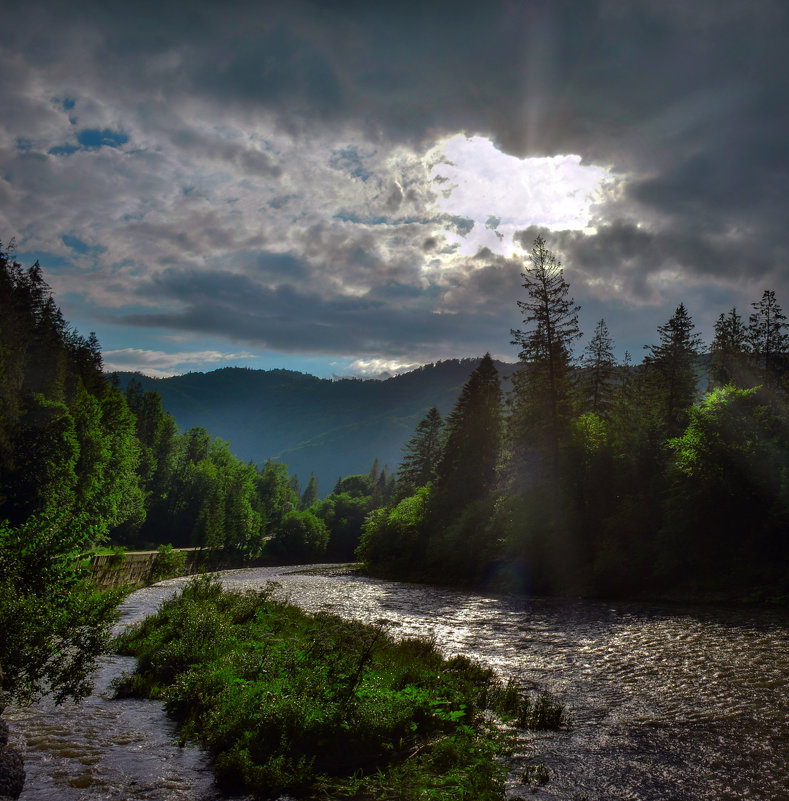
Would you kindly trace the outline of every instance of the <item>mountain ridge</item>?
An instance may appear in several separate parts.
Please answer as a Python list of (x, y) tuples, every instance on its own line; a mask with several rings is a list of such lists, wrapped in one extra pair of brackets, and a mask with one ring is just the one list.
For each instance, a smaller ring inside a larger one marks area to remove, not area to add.
[[(134, 378), (144, 389), (159, 392), (164, 408), (173, 416), (182, 431), (199, 425), (213, 435), (230, 442), (231, 451), (238, 457), (260, 465), (269, 459), (284, 462), (304, 486), (310, 472), (314, 472), (321, 496), (328, 494), (339, 476), (367, 472), (374, 459), (394, 472), (402, 456), (401, 450), (426, 412), (435, 405), (444, 417), (452, 409), (460, 390), (480, 358), (469, 358), (438, 361), (386, 379), (331, 378), (326, 379), (287, 369), (258, 370), (242, 367), (226, 367), (207, 372), (193, 372), (167, 378), (151, 378), (140, 373), (116, 372), (122, 390)], [(495, 362), (505, 385), (516, 364)]]

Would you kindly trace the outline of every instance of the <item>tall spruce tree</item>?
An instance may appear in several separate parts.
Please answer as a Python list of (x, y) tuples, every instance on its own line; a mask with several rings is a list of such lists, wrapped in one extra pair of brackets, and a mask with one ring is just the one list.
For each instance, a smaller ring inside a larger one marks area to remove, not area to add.
[(610, 336), (605, 320), (601, 319), (597, 324), (592, 337), (585, 349), (583, 363), (585, 370), (584, 384), (585, 388), (585, 404), (592, 413), (601, 416), (605, 416), (611, 404), (614, 392), (613, 383), (613, 378), (615, 367), (615, 361), (613, 353), (613, 341)]
[(659, 412), (670, 433), (675, 434), (684, 424), (688, 410), (695, 400), (697, 393), (697, 362), (701, 341), (700, 335), (694, 332), (695, 326), (690, 315), (681, 302), (668, 322), (658, 327), (659, 344), (644, 346), (649, 352), (644, 360)]
[(752, 304), (754, 311), (749, 318), (747, 337), (753, 361), (756, 367), (761, 373), (766, 384), (773, 386), (779, 385), (782, 376), (786, 371), (789, 360), (789, 337), (786, 317), (777, 301), (773, 290), (764, 290), (761, 300)]
[(530, 263), (522, 274), (523, 286), (527, 292), (527, 300), (516, 302), (523, 315), (524, 328), (511, 331), (513, 344), (519, 345), (520, 368), (513, 377), (512, 412), (510, 419), (511, 449), (515, 454), (527, 442), (546, 452), (555, 473), (558, 469), (559, 450), (563, 427), (571, 413), (570, 372), (573, 342), (581, 336), (578, 323), (579, 307), (569, 295), (569, 285), (565, 279), (561, 263), (547, 247), (544, 240), (538, 235), (529, 257)]
[(441, 458), (436, 468), (435, 493), (435, 508), (440, 518), (452, 517), (467, 504), (488, 494), (494, 488), (501, 438), (501, 412), (502, 396), (498, 373), (489, 352), (487, 352), (464, 386), (452, 411), (446, 421), (446, 439)]
[(310, 472), (306, 487), (305, 488), (300, 500), (300, 508), (303, 510), (307, 509), (315, 503), (318, 499), (318, 485), (313, 472)]
[(411, 494), (416, 488), (426, 484), (434, 479), (437, 465), (440, 458), (443, 444), (443, 421), (437, 408), (433, 406), (417, 425), (414, 433), (402, 450), (404, 455), (397, 472), (397, 479), (400, 495)]
[(747, 329), (734, 306), (726, 316), (721, 312), (714, 325), (714, 336), (710, 349), (711, 357), (710, 374), (713, 384), (720, 386), (731, 384), (742, 386), (746, 383), (748, 347), (747, 340)]

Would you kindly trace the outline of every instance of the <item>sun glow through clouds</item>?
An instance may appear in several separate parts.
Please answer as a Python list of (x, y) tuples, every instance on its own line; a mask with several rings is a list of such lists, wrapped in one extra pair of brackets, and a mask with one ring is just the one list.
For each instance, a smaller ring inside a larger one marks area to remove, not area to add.
[(447, 240), (458, 245), (458, 253), (471, 256), (481, 247), (488, 247), (493, 252), (510, 255), (515, 247), (511, 238), (516, 231), (531, 225), (543, 226), (551, 230), (581, 230), (588, 227), (593, 205), (601, 201), (605, 193), (613, 187), (614, 180), (608, 168), (582, 163), (582, 156), (571, 154), (548, 157), (520, 158), (503, 153), (488, 139), (478, 136), (456, 135), (437, 144), (430, 154), (433, 164), (431, 176), (436, 194), (435, 206), (439, 212), (473, 222), (473, 226), (469, 232), (448, 232)]

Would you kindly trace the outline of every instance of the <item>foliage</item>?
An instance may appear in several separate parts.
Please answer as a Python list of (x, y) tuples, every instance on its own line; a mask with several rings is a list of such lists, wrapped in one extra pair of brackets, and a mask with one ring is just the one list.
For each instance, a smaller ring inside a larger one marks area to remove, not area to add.
[(184, 575), (186, 568), (186, 552), (174, 550), (171, 544), (161, 544), (157, 550), (157, 555), (150, 576), (150, 582), (153, 583), (166, 579), (178, 576)]
[(785, 580), (789, 554), (785, 534), (789, 521), (789, 486), (787, 482), (789, 439), (784, 422), (761, 403), (756, 390), (743, 390), (728, 386), (713, 391), (698, 405), (691, 408), (688, 425), (683, 434), (668, 443), (674, 457), (670, 467), (670, 482), (666, 505), (667, 517), (661, 533), (660, 566), (685, 579), (708, 583), (724, 575), (735, 585)]
[(98, 537), (127, 521), (138, 525), (144, 516), (143, 496), (138, 480), (139, 448), (134, 432), (134, 420), (119, 393), (104, 381), (98, 342), (92, 333), (86, 340), (68, 327), (53, 299), (38, 262), (26, 270), (0, 248), (0, 518), (21, 525), (32, 515), (87, 514)]
[(501, 799), (503, 767), (497, 756), (508, 749), (510, 741), (487, 722), (483, 713), (486, 708), (529, 725), (561, 725), (562, 710), (555, 702), (526, 698), (512, 686), (503, 687), (491, 672), (459, 656), (445, 661), (426, 640), (392, 641), (380, 627), (365, 626), (324, 614), (311, 616), (273, 599), (270, 590), (244, 595), (224, 592), (208, 579), (198, 579), (145, 623), (120, 637), (121, 650), (138, 656), (138, 670), (118, 690), (164, 698), (168, 711), (179, 720), (183, 739), (195, 740), (212, 752), (218, 781), (229, 790), (247, 789), (269, 797), (285, 792), (309, 792), (343, 798), (355, 792), (366, 797)]
[(374, 572), (384, 571), (399, 574), (411, 572), (413, 564), (420, 564), (424, 549), (423, 527), (430, 498), (430, 486), (419, 488), (414, 494), (403, 499), (392, 509), (380, 508), (370, 513), (363, 527), (360, 544), (356, 552), (358, 558), (363, 561), (368, 569)]
[(516, 302), (523, 315), (524, 329), (512, 330), (513, 343), (519, 346), (520, 369), (513, 378), (510, 424), (513, 455), (519, 463), (524, 457), (517, 453), (525, 438), (529, 438), (556, 471), (558, 464), (563, 423), (570, 411), (571, 393), (570, 369), (573, 342), (581, 336), (578, 324), (579, 307), (569, 295), (569, 286), (564, 277), (561, 263), (547, 247), (544, 240), (538, 236), (535, 240), (529, 259), (530, 263), (522, 273), (523, 285), (527, 292), (527, 300)]
[(609, 333), (605, 320), (601, 319), (596, 326), (593, 335), (585, 349), (583, 362), (584, 370), (583, 387), (584, 391), (583, 406), (596, 415), (606, 415), (611, 405), (614, 391), (613, 382), (615, 367), (615, 361), (613, 351), (613, 341)]
[(267, 553), (277, 556), (286, 557), (288, 561), (305, 562), (319, 560), (325, 553), (329, 538), (329, 532), (324, 523), (310, 511), (298, 511), (294, 510), (284, 515), (278, 527), (266, 548)]
[(397, 491), (400, 496), (411, 494), (417, 487), (425, 485), (435, 479), (435, 470), (440, 458), (444, 443), (443, 424), (440, 413), (436, 407), (432, 407), (417, 425), (413, 434), (402, 450), (404, 454), (397, 471)]
[(97, 656), (105, 651), (114, 619), (118, 593), (101, 593), (90, 583), (88, 572), (78, 559), (82, 551), (92, 543), (95, 533), (81, 520), (60, 515), (38, 514), (17, 527), (0, 521), (0, 642), (0, 707), (8, 702), (29, 703), (48, 692), (52, 692), (57, 702), (85, 697), (91, 690), (91, 678)]
[(765, 290), (760, 300), (752, 304), (753, 312), (749, 317), (747, 337), (754, 366), (759, 370), (765, 382), (770, 386), (778, 386), (782, 374), (786, 372), (789, 359), (789, 326), (773, 290)]
[(714, 336), (710, 350), (711, 357), (710, 376), (713, 386), (723, 386), (729, 384), (734, 384), (739, 386), (752, 385), (750, 378), (753, 371), (749, 370), (748, 357), (747, 330), (734, 306), (726, 316), (721, 312), (714, 325)]
[(659, 341), (657, 345), (645, 346), (649, 353), (644, 360), (657, 403), (668, 431), (673, 432), (684, 422), (687, 409), (697, 397), (697, 382), (696, 363), (701, 343), (700, 336), (694, 332), (695, 325), (682, 302), (667, 322), (658, 327)]
[(323, 521), (330, 534), (326, 552), (326, 558), (333, 561), (349, 561), (353, 559), (355, 550), (359, 543), (363, 524), (373, 505), (371, 495), (352, 495), (347, 492), (335, 492), (313, 507), (314, 514)]
[(498, 373), (489, 354), (485, 354), (463, 387), (456, 403), (446, 422), (446, 438), (437, 467), (433, 503), (434, 512), (445, 519), (465, 503), (483, 498), (494, 488), (501, 435), (501, 392)]
[(304, 491), (301, 496), (300, 503), (300, 509), (307, 509), (313, 505), (318, 499), (318, 486), (313, 472), (310, 472), (307, 484)]
[[(447, 423), (443, 452), (423, 489), (369, 515), (358, 554), (376, 574), (530, 592), (612, 596), (664, 595), (686, 597), (786, 595), (789, 579), (789, 553), (784, 532), (789, 528), (789, 437), (786, 430), (789, 359), (785, 319), (773, 292), (766, 290), (745, 328), (735, 309), (717, 319), (709, 364), (711, 392), (699, 401), (702, 382), (701, 340), (683, 303), (658, 331), (658, 344), (649, 346), (642, 365), (615, 364), (606, 322), (599, 320), (580, 369), (572, 368), (571, 345), (578, 335), (577, 312), (557, 259), (538, 238), (523, 276), (528, 299), (519, 303), (526, 327), (512, 333), (520, 347), (521, 368), (513, 377), (507, 408), (491, 399), (491, 420), (503, 414), (506, 434), (501, 444), (475, 451), (474, 436), (478, 428), (468, 413), (469, 381)], [(742, 386), (765, 385), (746, 392), (717, 384), (733, 379)]]

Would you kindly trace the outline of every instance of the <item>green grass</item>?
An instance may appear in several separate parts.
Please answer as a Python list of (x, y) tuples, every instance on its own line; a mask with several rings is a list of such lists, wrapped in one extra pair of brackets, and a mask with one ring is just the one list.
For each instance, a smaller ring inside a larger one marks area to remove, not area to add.
[(380, 628), (349, 622), (327, 614), (311, 615), (273, 598), (270, 590), (244, 594), (227, 592), (208, 577), (193, 580), (158, 613), (122, 635), (117, 642), (119, 651), (138, 657), (138, 670), (118, 683), (117, 692), (163, 699), (169, 713), (179, 720), (182, 739), (199, 743), (212, 753), (217, 780), (226, 790), (249, 790), (268, 797), (284, 792), (327, 798), (500, 801), (512, 736), (495, 723), (499, 718), (525, 726), (556, 726), (562, 722), (563, 709), (547, 696), (527, 699), (512, 684), (505, 686), (492, 673), (463, 657), (444, 660), (430, 641), (412, 639), (396, 642)]

